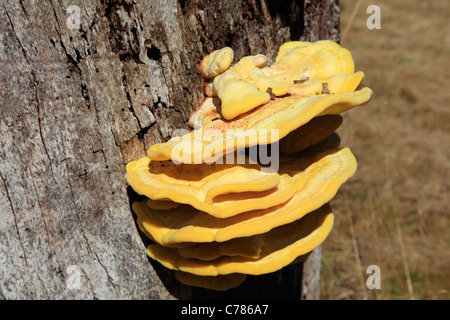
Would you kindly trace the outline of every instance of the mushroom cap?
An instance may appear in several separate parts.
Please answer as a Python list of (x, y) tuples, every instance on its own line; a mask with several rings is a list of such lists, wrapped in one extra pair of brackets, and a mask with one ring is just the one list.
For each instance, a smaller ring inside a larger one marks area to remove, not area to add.
[[(169, 199), (177, 203), (188, 204), (202, 211), (218, 217), (232, 215), (257, 208), (266, 208), (274, 203), (280, 203), (285, 201), (293, 195), (294, 189), (293, 183), (288, 176), (281, 178), (277, 173), (271, 174), (264, 173), (258, 164), (196, 164), (192, 165), (178, 164), (168, 161), (163, 162), (157, 161), (151, 161), (147, 156), (131, 162), (126, 166), (126, 179), (134, 191), (153, 200)], [(236, 202), (243, 205), (237, 207)]]
[(321, 141), (327, 137), (337, 129), (342, 124), (343, 120), (342, 116), (338, 115), (324, 115), (312, 119), (306, 124), (291, 132), (287, 136), (280, 140), (280, 144), (279, 148), (281, 153), (286, 154), (293, 154), (309, 147)]
[(289, 93), (290, 87), (288, 84), (278, 82), (267, 76), (266, 76), (262, 70), (258, 68), (254, 68), (250, 74), (250, 81), (262, 92), (266, 92), (270, 89), (272, 93), (276, 96), (281, 96), (285, 95)]
[[(170, 245), (166, 245), (167, 247), (176, 248), (181, 256), (185, 258), (191, 258), (208, 261), (210, 260), (214, 260), (222, 256), (240, 256), (252, 259), (256, 259), (260, 257), (263, 238), (256, 236), (237, 238), (222, 242), (192, 243), (178, 243)], [(136, 223), (140, 231), (151, 241), (156, 242), (152, 235), (146, 230), (140, 218), (136, 219)]]
[(244, 282), (246, 278), (246, 274), (231, 274), (216, 276), (200, 276), (189, 273), (179, 271), (175, 271), (174, 274), (176, 279), (182, 283), (190, 286), (201, 287), (207, 289), (219, 291), (225, 291), (229, 289), (237, 287)]
[[(329, 94), (344, 93), (348, 93), (353, 92), (361, 87), (364, 82), (364, 73), (359, 71), (355, 73), (340, 75), (334, 75), (327, 78), (315, 78), (302, 81), (289, 85), (290, 95), (292, 96), (305, 97), (322, 94), (323, 84), (326, 83), (329, 90)], [(193, 128), (196, 123), (208, 124), (212, 121), (221, 118), (220, 110), (220, 99), (217, 98), (213, 99), (206, 98), (200, 105), (191, 115), (189, 119), (188, 124)], [(272, 83), (270, 86), (274, 94), (278, 96), (284, 94), (284, 88)], [(254, 82), (258, 89), (266, 91), (265, 87), (259, 88), (257, 82)], [(263, 71), (254, 69), (256, 73), (260, 73)], [(278, 93), (277, 95), (277, 90), (283, 90)]]
[(288, 174), (280, 175), (280, 183), (275, 187), (266, 191), (254, 192), (242, 192), (238, 193), (234, 192), (219, 195), (213, 198), (212, 207), (214, 207), (206, 213), (215, 212), (213, 215), (218, 218), (227, 218), (244, 212), (267, 208), (281, 204), (289, 200), (293, 195), (295, 191), (295, 185), (293, 180)]
[(280, 49), (275, 62), (272, 66), (264, 67), (267, 63), (267, 57), (263, 55), (250, 56), (244, 57), (222, 74), (215, 77), (212, 88), (207, 82), (205, 86), (206, 95), (213, 96), (216, 92), (222, 102), (221, 113), (225, 119), (230, 120), (253, 109), (269, 100), (270, 96), (265, 93), (269, 90), (275, 96), (281, 96), (291, 92), (290, 86), (300, 79), (327, 78), (339, 74), (350, 74), (354, 72), (354, 64), (350, 52), (334, 42), (328, 40), (312, 43), (298, 42), (286, 43)]
[(202, 101), (197, 109), (193, 112), (191, 114), (188, 121), (188, 125), (194, 129), (196, 124), (200, 124), (205, 125), (216, 119), (221, 119), (221, 114), (217, 110), (220, 106), (220, 99), (216, 97), (212, 98), (206, 98)]
[(223, 242), (192, 243), (185, 243), (177, 244), (171, 247), (176, 248), (181, 257), (185, 258), (189, 258), (207, 261), (214, 260), (222, 256), (239, 256), (251, 259), (258, 259), (260, 256), (261, 250), (267, 238), (263, 236), (269, 233), (247, 237), (236, 238)]
[[(283, 203), (290, 199), (293, 195), (295, 191), (295, 186), (293, 181), (289, 175), (285, 174), (280, 176), (280, 183), (275, 187), (269, 190), (254, 192), (255, 191), (239, 192), (234, 192), (218, 195), (212, 199), (211, 204), (207, 203), (203, 204), (203, 211), (219, 218), (226, 218), (246, 211), (250, 211), (259, 209), (263, 209)], [(176, 208), (182, 204), (173, 201), (157, 200), (147, 199), (147, 205), (150, 209), (159, 210), (166, 210)]]
[[(193, 164), (193, 159), (202, 159), (202, 161), (211, 161), (235, 150), (260, 144), (269, 144), (277, 141), (308, 122), (316, 116), (330, 114), (339, 114), (352, 108), (366, 104), (372, 98), (372, 89), (364, 88), (358, 91), (349, 93), (324, 94), (307, 97), (292, 95), (288, 97), (276, 98), (250, 112), (230, 121), (216, 119), (208, 122), (201, 127), (202, 135), (211, 130), (216, 130), (223, 135), (211, 140), (204, 139), (200, 148), (193, 148), (196, 130), (181, 137), (172, 138), (165, 143), (155, 144), (147, 150), (148, 158), (155, 160), (174, 160), (182, 162), (190, 158)], [(183, 156), (177, 155), (176, 149), (183, 149)], [(252, 139), (241, 139), (245, 136), (252, 137)], [(278, 134), (274, 135), (272, 129), (276, 130)], [(234, 143), (227, 143), (234, 140)], [(211, 150), (215, 150), (215, 155)]]
[(258, 68), (258, 69), (262, 68), (266, 66), (268, 60), (266, 56), (262, 54), (256, 54), (258, 55), (251, 56), (247, 56), (242, 58), (235, 64), (230, 67), (230, 70), (232, 70), (236, 72), (240, 75), (247, 80), (250, 79), (250, 73), (251, 73), (253, 69)]
[(182, 271), (202, 276), (209, 276), (224, 275), (236, 273), (259, 275), (276, 271), (291, 263), (298, 257), (308, 253), (317, 247), (325, 240), (332, 228), (334, 218), (329, 205), (325, 205), (320, 208), (298, 220), (289, 224), (279, 227), (270, 231), (270, 235), (266, 236), (271, 240), (266, 242), (262, 248), (260, 257), (257, 259), (250, 259), (245, 257), (235, 256), (223, 256), (215, 260), (209, 261), (203, 261), (195, 259), (183, 258), (177, 249), (162, 246), (158, 244), (150, 244), (147, 248), (147, 255), (170, 269)]
[[(223, 242), (191, 243), (179, 243), (168, 247), (176, 248), (180, 257), (184, 258), (208, 261), (215, 260), (223, 256), (236, 256), (243, 257), (254, 260), (260, 258), (262, 253), (269, 247), (278, 242), (287, 242), (291, 239), (293, 234), (297, 231), (295, 225), (287, 228), (288, 225), (277, 227), (265, 233), (246, 237), (236, 238)], [(148, 232), (144, 231), (143, 232), (148, 236)], [(149, 235), (149, 239), (153, 239)], [(140, 227), (143, 227), (140, 222)]]
[[(218, 195), (212, 199), (211, 204), (205, 202), (202, 206), (203, 211), (218, 218), (227, 218), (243, 212), (268, 208), (285, 202), (291, 198), (295, 191), (295, 186), (294, 182), (289, 175), (285, 174), (280, 176), (280, 183), (275, 187), (266, 191), (252, 192), (234, 192)], [(158, 210), (166, 210), (176, 208), (182, 204), (171, 201), (146, 199), (147, 206), (151, 209)]]
[[(282, 45), (273, 64), (267, 67), (267, 56), (261, 55), (244, 57), (232, 66), (234, 51), (228, 47), (214, 51), (201, 61), (200, 66), (205, 82), (204, 92), (207, 97), (190, 117), (188, 123), (195, 130), (182, 136), (175, 137), (164, 143), (156, 144), (147, 150), (147, 156), (127, 165), (126, 179), (134, 191), (148, 198), (132, 204), (138, 227), (153, 243), (147, 246), (147, 255), (175, 272), (176, 278), (183, 283), (215, 290), (227, 290), (242, 284), (247, 274), (258, 275), (276, 271), (287, 265), (301, 261), (328, 236), (333, 224), (334, 217), (328, 204), (343, 183), (353, 175), (358, 164), (348, 148), (337, 149), (341, 140), (335, 131), (342, 122), (341, 113), (370, 101), (372, 96), (371, 88), (362, 88), (365, 74), (354, 71), (354, 63), (349, 51), (334, 42), (325, 40), (316, 42), (292, 41)], [(278, 173), (267, 174), (267, 168), (250, 162), (255, 160), (245, 156), (248, 147), (271, 144), (270, 155), (279, 150), (276, 142), (280, 142), (281, 157), (276, 158)], [(247, 161), (243, 164), (226, 164), (236, 152)]]
[(206, 78), (212, 78), (222, 73), (229, 68), (233, 61), (234, 57), (234, 52), (232, 48), (228, 47), (224, 47), (224, 48), (214, 51), (202, 59), (200, 64), (200, 68), (202, 75)]
[(284, 43), (279, 50), (274, 64), (269, 67), (263, 68), (262, 71), (273, 80), (284, 83), (292, 83), (296, 80), (318, 78), (326, 78), (336, 74), (347, 74), (354, 73), (354, 63), (350, 51), (342, 47), (338, 44), (329, 40), (322, 40), (313, 43), (300, 41), (295, 41)]
[(196, 243), (201, 242), (222, 242), (241, 237), (246, 237), (264, 233), (276, 227), (290, 223), (302, 217), (326, 203), (333, 198), (340, 186), (352, 176), (356, 169), (356, 161), (349, 148), (342, 148), (325, 151), (313, 156), (300, 158), (290, 157), (280, 157), (280, 172), (287, 173), (293, 178), (295, 185), (295, 193), (287, 202), (265, 209), (246, 212), (227, 218), (220, 219), (191, 207), (183, 206), (170, 210), (159, 211), (149, 209), (144, 201), (132, 203), (133, 209), (141, 221), (146, 230), (150, 233), (156, 242), (165, 246), (188, 242)]
[[(261, 90), (267, 90), (266, 88), (270, 86), (276, 96), (280, 96), (289, 92), (291, 95), (296, 94), (303, 96), (309, 96), (321, 93), (321, 82), (331, 82), (333, 85), (330, 93), (350, 92), (354, 91), (357, 87), (352, 87), (350, 83), (345, 83), (340, 77), (349, 77), (356, 83), (359, 77), (363, 76), (362, 71), (353, 76), (354, 68), (354, 63), (349, 51), (332, 41), (326, 40), (311, 43), (307, 42), (296, 41), (284, 43), (280, 48), (275, 63), (271, 66), (259, 69), (253, 71), (267, 82), (272, 82), (262, 86), (255, 85)], [(301, 83), (304, 81), (309, 82), (305, 85), (298, 85), (297, 82)], [(260, 77), (252, 79), (255, 84)], [(320, 86), (319, 90), (316, 89), (318, 83)]]
[[(369, 87), (360, 89), (364, 81), (364, 73), (354, 71), (354, 63), (350, 52), (333, 41), (323, 40), (315, 42), (294, 41), (285, 43), (281, 46), (275, 61), (271, 66), (265, 66), (267, 59), (264, 55), (249, 56), (244, 58), (213, 80), (213, 87), (208, 90), (218, 92), (218, 97), (206, 98), (201, 105), (190, 117), (189, 124), (192, 128), (199, 122), (203, 131), (217, 130), (224, 135), (203, 144), (200, 148), (194, 148), (192, 132), (182, 138), (172, 139), (165, 143), (156, 144), (147, 150), (147, 156), (153, 160), (175, 160), (200, 158), (203, 162), (214, 161), (214, 155), (209, 154), (213, 149), (218, 159), (225, 153), (259, 144), (270, 144), (284, 137), (316, 116), (330, 114), (339, 114), (349, 109), (366, 104), (372, 98), (372, 91)], [(227, 129), (243, 130), (245, 135), (255, 135), (254, 131), (275, 129), (280, 131), (278, 135), (263, 135), (254, 139), (239, 139), (237, 134), (227, 133)], [(183, 149), (183, 157), (172, 152), (176, 148)], [(238, 140), (233, 144), (225, 142)], [(268, 101), (268, 95), (272, 100)]]
[(204, 84), (204, 95), (212, 97), (217, 95), (217, 94), (214, 89), (214, 79), (216, 78), (214, 78), (206, 79), (206, 80)]
[(226, 119), (232, 119), (243, 113), (251, 110), (261, 105), (266, 103), (270, 100), (270, 96), (268, 93), (259, 91), (257, 87), (251, 83), (246, 81), (236, 72), (232, 70), (228, 70), (214, 79), (214, 89), (221, 101), (221, 115)]
[(290, 85), (290, 93), (294, 95), (308, 96), (321, 94), (325, 83), (329, 90), (328, 94), (332, 94), (348, 92), (352, 92), (356, 90), (362, 86), (364, 82), (365, 76), (363, 72), (359, 71), (358, 72), (349, 74), (338, 74), (325, 78), (313, 78)]

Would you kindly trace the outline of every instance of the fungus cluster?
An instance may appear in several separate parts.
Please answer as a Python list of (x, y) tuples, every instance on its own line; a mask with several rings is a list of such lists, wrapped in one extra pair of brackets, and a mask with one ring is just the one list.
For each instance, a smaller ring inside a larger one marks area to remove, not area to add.
[(228, 47), (212, 52), (201, 61), (200, 68), (205, 80), (205, 98), (196, 111), (192, 113), (188, 123), (193, 129), (164, 143), (155, 144), (147, 150), (147, 156), (129, 163), (126, 168), (126, 179), (133, 190), (144, 197), (132, 205), (140, 229), (152, 242), (147, 247), (147, 255), (175, 272), (175, 277), (184, 284), (218, 290), (226, 290), (240, 285), (247, 275), (258, 275), (274, 272), (290, 264), (301, 261), (328, 236), (333, 224), (333, 215), (329, 202), (335, 195), (341, 185), (353, 175), (356, 169), (356, 161), (349, 148), (339, 148), (340, 140), (335, 131), (342, 123), (341, 112), (367, 103), (373, 94), (369, 88), (362, 88), (364, 73), (354, 71), (354, 64), (350, 52), (331, 41), (306, 42), (294, 41), (282, 45), (273, 64), (267, 67), (267, 57), (261, 54), (244, 57), (233, 65), (234, 51)]

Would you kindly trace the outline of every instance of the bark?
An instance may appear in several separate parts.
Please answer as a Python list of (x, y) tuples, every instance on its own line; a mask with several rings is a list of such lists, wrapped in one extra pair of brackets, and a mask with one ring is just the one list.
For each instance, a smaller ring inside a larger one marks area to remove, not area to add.
[[(186, 119), (203, 98), (202, 80), (198, 65), (202, 57), (211, 51), (229, 45), (235, 50), (236, 59), (249, 54), (266, 53), (272, 61), (280, 44), (289, 40), (339, 39), (339, 13), (337, 0), (315, 1), (270, 1), (266, 0), (188, 1), (161, 0), (85, 1), (78, 0), (16, 1), (0, 0), (0, 299), (107, 299), (240, 298), (300, 298), (302, 290), (302, 264), (291, 266), (279, 272), (259, 277), (250, 277), (239, 290), (217, 293), (180, 285), (169, 272), (146, 257), (144, 244), (137, 230), (129, 204), (134, 195), (124, 180), (125, 164), (145, 155), (145, 150), (154, 143), (168, 140), (174, 128), (187, 128)], [(66, 11), (71, 4), (80, 7), (80, 26), (73, 29), (72, 11)], [(74, 286), (77, 275), (81, 282), (79, 287)]]

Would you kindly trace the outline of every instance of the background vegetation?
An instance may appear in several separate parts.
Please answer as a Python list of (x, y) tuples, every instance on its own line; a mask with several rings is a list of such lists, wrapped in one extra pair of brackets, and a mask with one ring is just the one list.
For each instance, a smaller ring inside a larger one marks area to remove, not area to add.
[[(344, 122), (339, 131), (342, 146), (349, 146), (358, 160), (358, 170), (352, 179), (343, 186), (332, 203), (335, 214), (335, 226), (323, 247), (321, 279), (321, 299), (450, 299), (450, 254), (449, 247), (450, 133), (450, 34), (449, 29), (450, 1), (397, 0), (393, 1), (355, 0), (341, 0), (342, 45), (352, 52), (357, 70), (362, 70), (366, 76), (366, 85), (374, 89), (374, 98), (368, 105), (344, 114)], [(373, 263), (381, 268), (381, 290), (369, 290), (366, 286), (366, 268)], [(367, 7), (376, 3), (381, 9), (381, 30), (370, 30), (366, 27)]]

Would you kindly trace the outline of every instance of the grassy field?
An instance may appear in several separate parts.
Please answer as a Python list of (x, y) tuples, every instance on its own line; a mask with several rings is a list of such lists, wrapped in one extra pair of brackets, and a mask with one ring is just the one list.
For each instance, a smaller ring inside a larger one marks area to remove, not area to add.
[[(331, 203), (335, 213), (335, 227), (324, 244), (321, 275), (321, 299), (450, 299), (449, 207), (450, 203), (450, 88), (446, 80), (450, 78), (450, 5), (449, 1), (394, 0), (341, 0), (342, 45), (352, 52), (357, 70), (363, 71), (366, 76), (365, 84), (374, 90), (373, 100), (367, 105), (344, 114), (344, 124), (338, 129), (343, 145), (350, 147), (358, 161), (358, 170), (351, 180), (344, 185)], [(371, 30), (366, 27), (367, 6), (377, 4), (381, 10), (381, 30)], [(368, 265), (379, 265), (381, 272), (381, 290), (369, 290), (366, 286)]]

